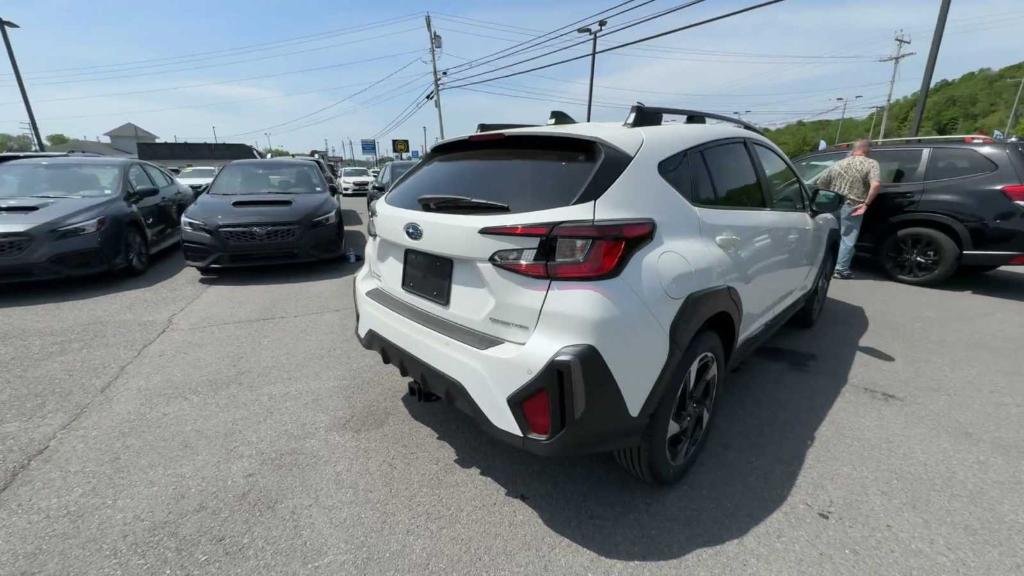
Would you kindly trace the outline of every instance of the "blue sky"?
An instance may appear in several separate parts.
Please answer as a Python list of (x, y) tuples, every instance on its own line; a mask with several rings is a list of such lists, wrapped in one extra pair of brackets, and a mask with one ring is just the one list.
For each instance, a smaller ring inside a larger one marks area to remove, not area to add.
[[(429, 10), (443, 41), (439, 67), (450, 70), (448, 85), (490, 77), (468, 77), (532, 54), (462, 70), (458, 66), (620, 3), (616, 0), (511, 1), (399, 0), (374, 4), (333, 0), (194, 0), (156, 1), (0, 0), (0, 15), (22, 26), (10, 32), (42, 131), (92, 139), (129, 120), (169, 140), (212, 141), (214, 125), (221, 139), (266, 144), (266, 132), (274, 145), (298, 151), (322, 147), (325, 137), (332, 146), (373, 136), (410, 139), (419, 146), (426, 125), (429, 142), (438, 135), (434, 106), (425, 106), (392, 131), (386, 128), (429, 87), (429, 58), (422, 12)], [(903, 60), (895, 95), (909, 94), (919, 86), (939, 0), (790, 0), (771, 7), (598, 57), (594, 120), (621, 120), (631, 102), (749, 113), (747, 118), (764, 125), (800, 118), (836, 116), (834, 97), (863, 95), (850, 112), (859, 116), (883, 101), (892, 65), (875, 61), (893, 51), (892, 33), (902, 27), (910, 36), (917, 55)], [(562, 109), (581, 120), (585, 115), (587, 59), (513, 78), (441, 92), (447, 136), (469, 132), (480, 122), (543, 122), (551, 109)], [(1024, 59), (1024, 7), (1019, 0), (954, 0), (935, 80), (986, 66), (997, 68)], [(725, 12), (755, 1), (710, 0), (600, 40), (600, 46), (609, 46)], [(17, 132), (26, 115), (5, 61), (0, 68), (0, 132)], [(683, 0), (655, 0), (610, 20), (609, 28), (680, 4)], [(557, 55), (563, 57), (587, 53), (585, 44)], [(572, 33), (553, 45), (583, 39)], [(533, 66), (556, 59), (551, 56), (531, 62)]]

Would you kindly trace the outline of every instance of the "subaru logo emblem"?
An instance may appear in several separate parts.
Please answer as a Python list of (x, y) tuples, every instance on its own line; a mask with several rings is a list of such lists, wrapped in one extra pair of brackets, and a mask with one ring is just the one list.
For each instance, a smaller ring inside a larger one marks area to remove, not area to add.
[(423, 235), (423, 231), (420, 225), (414, 223), (410, 223), (405, 225), (404, 229), (406, 234), (409, 239), (416, 241), (422, 239)]
[(255, 227), (251, 227), (250, 232), (256, 235), (260, 235), (260, 236), (264, 235), (269, 231), (269, 227), (262, 227), (259, 226)]

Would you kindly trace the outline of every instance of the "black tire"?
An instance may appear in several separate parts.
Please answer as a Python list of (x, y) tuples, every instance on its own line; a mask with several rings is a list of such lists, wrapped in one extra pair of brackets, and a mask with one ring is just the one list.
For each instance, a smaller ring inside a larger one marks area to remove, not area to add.
[(802, 328), (809, 329), (815, 325), (825, 304), (836, 262), (836, 252), (830, 248), (826, 252), (823, 258), (822, 263), (815, 281), (814, 287), (808, 295), (805, 303), (793, 318), (794, 324)]
[[(714, 405), (726, 373), (724, 350), (719, 335), (705, 329), (696, 335), (682, 356), (680, 373), (675, 384), (669, 387), (652, 416), (638, 445), (615, 451), (615, 458), (626, 470), (639, 479), (654, 484), (671, 484), (679, 481), (698, 456), (710, 431)], [(693, 388), (692, 383), (703, 384), (703, 388)]]
[(890, 236), (883, 242), (880, 254), (881, 262), (886, 271), (894, 280), (913, 285), (933, 285), (948, 279), (957, 269), (960, 257), (960, 250), (952, 238), (940, 231), (930, 228), (913, 227), (899, 230)]
[(211, 276), (215, 274), (215, 270), (210, 267), (196, 267), (197, 271), (199, 272), (201, 276)]
[(126, 228), (123, 238), (124, 264), (123, 272), (130, 276), (138, 276), (146, 272), (149, 266), (150, 258), (148, 243), (140, 230), (134, 226), (130, 226)]

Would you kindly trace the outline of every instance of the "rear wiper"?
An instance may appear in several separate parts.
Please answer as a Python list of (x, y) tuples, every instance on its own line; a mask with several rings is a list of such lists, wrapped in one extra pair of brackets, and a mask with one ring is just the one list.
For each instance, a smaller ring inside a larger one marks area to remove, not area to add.
[(462, 196), (448, 195), (424, 195), (416, 199), (424, 211), (437, 211), (447, 209), (461, 209), (482, 210), (509, 211), (509, 205), (504, 203)]

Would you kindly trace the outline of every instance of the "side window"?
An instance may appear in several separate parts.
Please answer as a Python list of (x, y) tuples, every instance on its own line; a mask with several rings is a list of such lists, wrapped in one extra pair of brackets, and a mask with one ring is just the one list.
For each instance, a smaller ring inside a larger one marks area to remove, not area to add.
[(745, 144), (737, 142), (715, 146), (704, 150), (702, 154), (709, 170), (715, 191), (715, 202), (701, 202), (713, 207), (750, 208), (766, 208), (764, 194)]
[(933, 148), (929, 158), (926, 173), (926, 180), (939, 180), (981, 174), (991, 172), (997, 169), (996, 165), (976, 151), (968, 148)]
[(663, 160), (658, 165), (658, 172), (674, 189), (687, 199), (690, 199), (690, 180), (688, 176), (688, 164), (686, 152), (680, 152)]
[(162, 172), (154, 166), (146, 165), (144, 163), (143, 167), (153, 182), (159, 187), (165, 187), (171, 184), (171, 180)]
[(919, 149), (884, 149), (872, 151), (871, 157), (880, 164), (881, 184), (887, 184), (912, 183), (922, 181), (918, 171), (923, 151)]
[(140, 164), (132, 164), (128, 171), (128, 179), (133, 190), (137, 190), (141, 187), (154, 185), (153, 183), (143, 170)]
[(705, 205), (712, 204), (716, 202), (715, 190), (710, 177), (705, 159), (701, 153), (697, 152), (692, 154), (690, 158), (690, 163), (693, 173), (692, 201), (696, 203)]
[(796, 211), (805, 211), (805, 206), (803, 192), (799, 177), (776, 152), (762, 145), (754, 144), (754, 149), (761, 163), (771, 189), (770, 194), (772, 198), (772, 208), (777, 210)]

